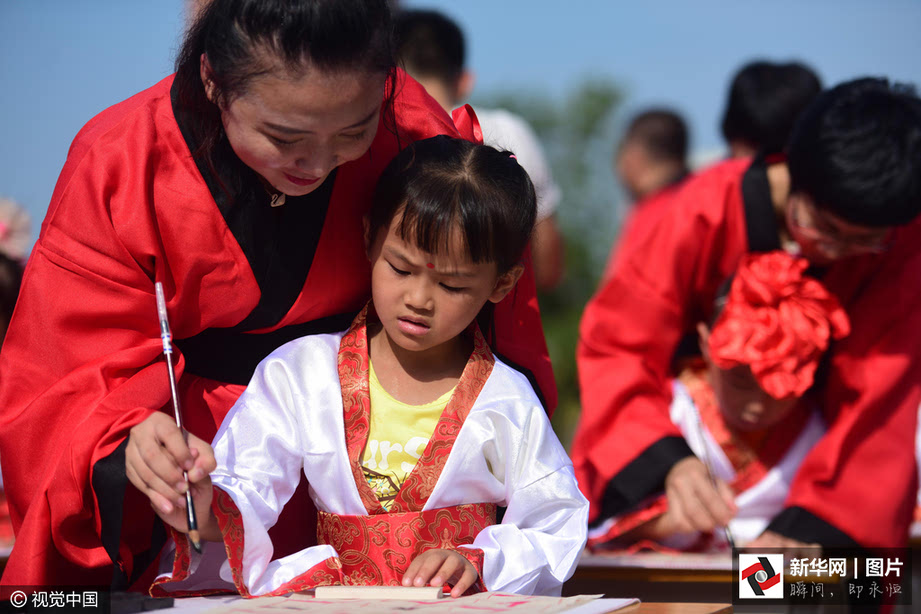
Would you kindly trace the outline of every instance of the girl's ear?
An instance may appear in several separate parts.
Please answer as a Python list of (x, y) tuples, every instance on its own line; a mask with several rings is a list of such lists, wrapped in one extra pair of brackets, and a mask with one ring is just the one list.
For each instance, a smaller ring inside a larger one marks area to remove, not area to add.
[(207, 98), (213, 103), (215, 102), (214, 97), (215, 86), (211, 74), (211, 69), (206, 54), (202, 53), (200, 60), (200, 75)]
[(498, 303), (510, 292), (522, 275), (524, 271), (523, 265), (519, 264), (514, 266), (504, 274), (500, 275), (492, 292), (488, 299), (491, 302)]

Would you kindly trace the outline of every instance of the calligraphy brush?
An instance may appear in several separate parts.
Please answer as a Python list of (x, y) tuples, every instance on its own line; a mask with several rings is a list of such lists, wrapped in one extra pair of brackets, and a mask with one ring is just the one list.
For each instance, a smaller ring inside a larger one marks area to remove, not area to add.
[[(714, 471), (712, 466), (708, 449), (701, 416), (699, 411), (695, 405), (695, 414), (697, 425), (697, 430), (701, 451), (702, 460), (706, 468), (711, 483), (715, 490), (719, 491)], [(736, 546), (732, 533), (727, 522), (723, 528), (725, 538), (732, 550), (735, 550)]]
[[(164, 354), (166, 360), (175, 420), (177, 426), (181, 431), (187, 444), (188, 442), (188, 432), (183, 428), (180, 405), (175, 376), (173, 372), (171, 334), (167, 314), (166, 305), (162, 283), (155, 282), (156, 299)], [(202, 552), (196, 514), (194, 506), (187, 472), (183, 471), (187, 490), (185, 494), (186, 500), (187, 519), (189, 531), (188, 535), (194, 549), (198, 554)]]

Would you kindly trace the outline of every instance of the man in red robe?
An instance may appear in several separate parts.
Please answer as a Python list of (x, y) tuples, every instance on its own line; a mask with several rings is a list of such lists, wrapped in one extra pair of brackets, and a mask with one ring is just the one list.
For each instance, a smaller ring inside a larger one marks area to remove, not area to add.
[(802, 116), (790, 141), (787, 162), (743, 159), (725, 162), (690, 179), (676, 191), (669, 209), (680, 214), (663, 216), (653, 231), (629, 248), (584, 312), (577, 353), (583, 410), (572, 453), (580, 485), (591, 503), (590, 521), (596, 523), (631, 509), (648, 497), (664, 492), (686, 512), (688, 523), (701, 531), (726, 524), (731, 516), (728, 505), (711, 486), (703, 463), (678, 463), (693, 455), (668, 417), (670, 365), (680, 338), (709, 317), (715, 295), (745, 253), (783, 248), (803, 253), (812, 263), (812, 271), (843, 304), (852, 322), (852, 333), (832, 346), (812, 392), (825, 414), (829, 430), (803, 462), (784, 507), (755, 545), (782, 546), (796, 542), (827, 545), (902, 546), (905, 542), (916, 490), (914, 435), (921, 390), (921, 284), (921, 223), (916, 218), (921, 209), (921, 103), (912, 90), (872, 78), (843, 84), (821, 95)]

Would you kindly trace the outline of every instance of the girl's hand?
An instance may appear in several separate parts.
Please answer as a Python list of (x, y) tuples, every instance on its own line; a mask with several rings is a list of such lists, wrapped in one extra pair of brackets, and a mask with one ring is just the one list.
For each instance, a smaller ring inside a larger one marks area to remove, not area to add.
[(463, 595), (466, 591), (478, 578), (478, 572), (472, 563), (456, 551), (443, 549), (433, 549), (422, 553), (412, 561), (404, 575), (402, 582), (402, 586), (442, 586), (446, 583), (452, 585), (451, 596), (455, 598)]
[(704, 463), (692, 455), (675, 464), (666, 476), (665, 487), (668, 503), (668, 511), (662, 518), (657, 528), (666, 534), (714, 531), (718, 527), (726, 527), (737, 511), (732, 491), (724, 481), (718, 479), (715, 488)]
[(145, 420), (131, 429), (126, 450), (126, 474), (131, 483), (150, 499), (151, 504), (161, 517), (171, 517), (178, 507), (181, 511), (185, 504), (186, 484), (182, 471), (187, 471), (190, 483), (195, 484), (207, 479), (207, 495), (210, 511), (211, 488), (209, 474), (217, 467), (210, 444), (189, 433), (187, 446), (182, 433), (171, 417), (161, 412), (155, 412)]

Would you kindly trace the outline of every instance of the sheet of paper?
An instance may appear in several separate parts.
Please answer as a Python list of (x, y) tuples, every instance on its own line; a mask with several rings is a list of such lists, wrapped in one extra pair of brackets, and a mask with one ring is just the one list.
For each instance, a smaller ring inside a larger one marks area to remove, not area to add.
[(599, 599), (600, 595), (583, 595), (571, 597), (554, 597), (526, 596), (498, 593), (483, 593), (467, 597), (437, 601), (369, 600), (319, 600), (308, 594), (296, 594), (285, 597), (269, 597), (252, 599), (232, 598), (202, 598), (206, 603), (187, 603), (198, 599), (189, 600), (177, 599), (173, 612), (216, 614), (268, 614), (272, 612), (308, 612), (312, 614), (346, 614), (361, 613), (402, 614), (407, 612), (477, 614), (504, 613), (509, 612), (525, 614), (553, 614), (565, 612), (575, 614), (600, 614), (604, 612), (612, 612), (639, 602), (635, 599)]

